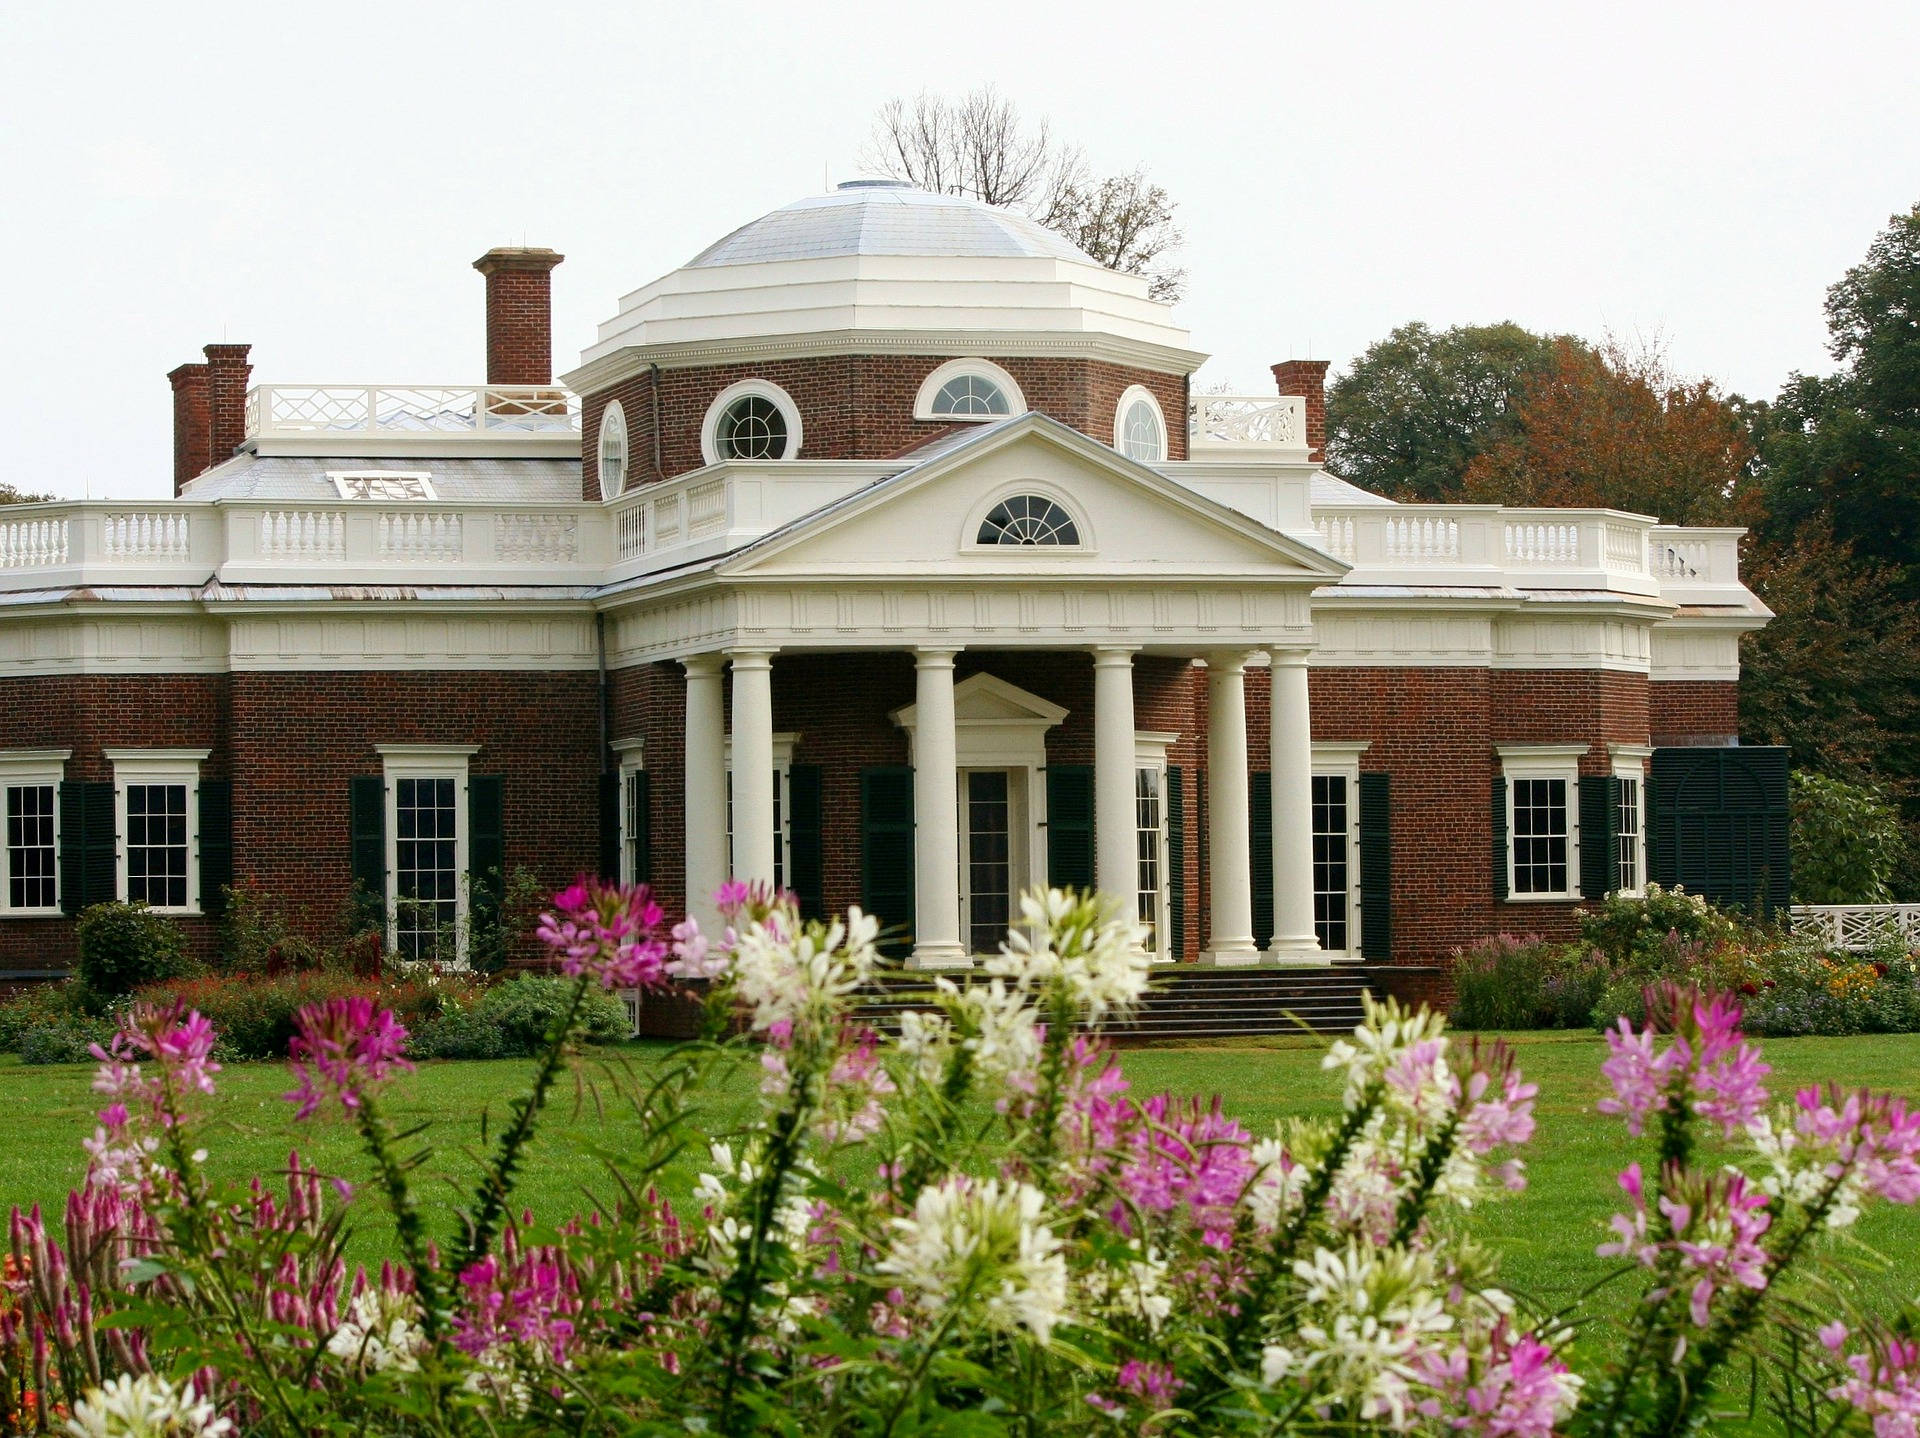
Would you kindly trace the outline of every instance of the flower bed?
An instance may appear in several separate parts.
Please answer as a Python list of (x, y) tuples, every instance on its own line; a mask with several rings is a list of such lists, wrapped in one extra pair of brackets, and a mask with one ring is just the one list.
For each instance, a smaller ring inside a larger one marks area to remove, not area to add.
[[(178, 1005), (136, 1007), (100, 1061), (101, 1119), (61, 1237), (36, 1213), (16, 1213), (0, 1341), (0, 1422), (67, 1407), (84, 1434), (377, 1433), (1324, 1433), (1650, 1434), (1696, 1431), (1729, 1382), (1819, 1433), (1908, 1413), (1920, 1364), (1902, 1334), (1802, 1272), (1866, 1204), (1920, 1199), (1920, 1117), (1890, 1096), (1809, 1091), (1771, 1107), (1763, 1054), (1741, 1031), (1738, 1000), (1662, 986), (1608, 1036), (1606, 1111), (1647, 1149), (1619, 1175), (1626, 1201), (1605, 1248), (1635, 1292), (1617, 1359), (1575, 1365), (1570, 1313), (1538, 1314), (1500, 1287), (1496, 1255), (1461, 1238), (1460, 1213), (1523, 1187), (1535, 1094), (1501, 1045), (1454, 1046), (1438, 1016), (1380, 1005), (1325, 1057), (1342, 1111), (1257, 1137), (1212, 1100), (1133, 1093), (1103, 1043), (1075, 1030), (1133, 1009), (1149, 977), (1133, 928), (1092, 899), (1037, 893), (1023, 901), (1023, 926), (971, 984), (938, 979), (891, 1044), (852, 1021), (852, 997), (876, 964), (872, 918), (802, 925), (789, 901), (729, 888), (723, 936), (665, 922), (643, 892), (585, 885), (561, 895), (541, 931), (570, 983), (525, 1092), (512, 1103), (453, 1226), (433, 1235), (412, 1181), (414, 1143), (387, 1118), (383, 1085), (408, 1063), (403, 1022), (359, 996), (333, 997), (299, 1014), (290, 1100), (353, 1125), (367, 1155), (362, 1175), (320, 1175), (295, 1157), (284, 1175), (228, 1190), (207, 1177), (197, 1110), (220, 1076), (212, 1024)], [(638, 1131), (609, 1161), (622, 1197), (588, 1219), (546, 1223), (514, 1210), (514, 1187), (591, 993), (709, 978), (709, 1037), (684, 1047), (630, 1095)], [(647, 1185), (688, 1141), (685, 1097), (736, 1061), (760, 1074), (759, 1111), (736, 1133), (713, 1136), (695, 1214), (676, 1215)], [(378, 1273), (349, 1273), (340, 1258), (345, 1226), (371, 1201), (391, 1213), (397, 1258)]]

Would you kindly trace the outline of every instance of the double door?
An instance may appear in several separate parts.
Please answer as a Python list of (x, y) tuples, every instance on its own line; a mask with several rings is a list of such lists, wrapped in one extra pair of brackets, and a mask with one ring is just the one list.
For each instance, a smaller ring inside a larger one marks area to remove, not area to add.
[(1016, 909), (1016, 893), (1025, 885), (1029, 859), (1025, 842), (1025, 772), (1000, 768), (960, 770), (959, 841), (961, 914), (970, 953), (993, 954), (1005, 940)]

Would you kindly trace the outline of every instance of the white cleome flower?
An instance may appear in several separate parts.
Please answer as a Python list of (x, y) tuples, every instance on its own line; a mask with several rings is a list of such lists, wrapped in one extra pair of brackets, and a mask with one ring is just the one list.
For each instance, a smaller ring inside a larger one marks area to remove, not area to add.
[[(1156, 1250), (1149, 1248), (1144, 1255), (1116, 1268), (1093, 1266), (1084, 1277), (1084, 1290), (1089, 1300), (1116, 1315), (1139, 1320), (1150, 1334), (1157, 1334), (1172, 1311), (1174, 1301), (1162, 1288), (1169, 1267)], [(1136, 1253), (1141, 1249), (1137, 1242), (1133, 1246)]]
[(327, 1342), (327, 1353), (367, 1372), (416, 1372), (419, 1367), (419, 1355), (425, 1344), (424, 1333), (417, 1321), (419, 1310), (411, 1295), (389, 1292), (377, 1287), (366, 1288), (352, 1300), (346, 1317)]
[(1109, 1017), (1126, 1018), (1146, 993), (1151, 969), (1144, 947), (1145, 929), (1132, 919), (1122, 917), (1119, 905), (1102, 895), (1073, 895), (1057, 889), (1022, 893), (1020, 925), (1011, 931), (999, 954), (986, 962), (987, 973), (1009, 980), (1021, 993), (1031, 992), (1062, 983), (1085, 1022), (1097, 1025)]
[(1364, 994), (1365, 1018), (1354, 1030), (1353, 1039), (1336, 1041), (1329, 1048), (1321, 1066), (1327, 1071), (1344, 1070), (1347, 1078), (1346, 1102), (1351, 1105), (1370, 1084), (1383, 1080), (1392, 1062), (1411, 1046), (1425, 1040), (1442, 1038), (1446, 1026), (1444, 1017), (1424, 1009), (1409, 1013), (1391, 999), (1381, 1003)]
[(920, 1192), (913, 1216), (893, 1220), (894, 1242), (877, 1270), (894, 1278), (927, 1313), (940, 1313), (955, 1303), (978, 1313), (987, 1326), (1005, 1332), (1025, 1329), (1043, 1344), (1066, 1314), (1068, 1274), (1060, 1243), (1043, 1221), (1045, 1196), (1029, 1184), (953, 1176)]
[(900, 1013), (896, 1050), (907, 1063), (911, 1072), (923, 1083), (936, 1084), (942, 1080), (954, 1045), (952, 1024), (944, 1014), (926, 1011), (910, 1010)]
[(1434, 1286), (1435, 1270), (1431, 1255), (1350, 1243), (1342, 1252), (1322, 1248), (1293, 1266), (1304, 1287), (1297, 1348), (1282, 1367), (1263, 1362), (1263, 1380), (1270, 1370), (1314, 1383), (1317, 1396), (1364, 1422), (1404, 1432), (1418, 1417), (1412, 1405), (1416, 1352), (1455, 1326)]
[(212, 1403), (198, 1400), (189, 1384), (176, 1388), (165, 1379), (155, 1374), (122, 1375), (91, 1391), (74, 1405), (74, 1416), (67, 1422), (67, 1432), (75, 1438), (219, 1438), (233, 1430), (231, 1420), (216, 1416)]
[(732, 963), (735, 992), (752, 1008), (752, 1029), (764, 1033), (777, 1025), (829, 1019), (849, 996), (867, 982), (877, 959), (878, 922), (855, 908), (823, 929), (813, 925), (793, 937), (782, 927), (752, 923), (736, 939)]
[(942, 993), (948, 995), (969, 1035), (963, 1042), (972, 1051), (975, 1069), (987, 1078), (1033, 1072), (1040, 1062), (1043, 1046), (1037, 1015), (1023, 994), (998, 976), (983, 984), (975, 983), (962, 990), (942, 978)]

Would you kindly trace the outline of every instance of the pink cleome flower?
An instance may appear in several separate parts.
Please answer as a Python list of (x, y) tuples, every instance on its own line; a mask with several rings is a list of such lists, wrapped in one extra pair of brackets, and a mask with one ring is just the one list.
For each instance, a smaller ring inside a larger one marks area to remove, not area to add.
[(569, 976), (592, 975), (606, 990), (655, 987), (664, 981), (670, 948), (660, 934), (665, 915), (645, 885), (616, 885), (585, 876), (553, 896), (554, 910), (541, 914), (536, 935), (558, 958), (561, 971)]
[[(170, 1126), (177, 1120), (179, 1099), (190, 1093), (212, 1094), (215, 1090), (212, 1076), (222, 1068), (211, 1056), (217, 1035), (210, 1021), (196, 1011), (185, 1011), (178, 1000), (170, 1004), (135, 1003), (106, 1047), (91, 1044), (90, 1051), (99, 1062), (92, 1088), (113, 1100), (99, 1115), (102, 1124), (117, 1133), (131, 1122), (127, 1101), (131, 1100), (162, 1126)], [(142, 1060), (151, 1060), (157, 1072), (142, 1073)]]
[[(1771, 1070), (1738, 1028), (1743, 1011), (1727, 995), (1704, 995), (1666, 983), (1646, 990), (1649, 1022), (1637, 1033), (1625, 1017), (1606, 1036), (1611, 1056), (1601, 1067), (1614, 1092), (1596, 1104), (1599, 1112), (1624, 1116), (1630, 1133), (1639, 1137), (1647, 1117), (1665, 1112), (1677, 1099), (1696, 1116), (1719, 1125), (1730, 1138), (1763, 1110), (1768, 1097), (1762, 1081)], [(1659, 1050), (1655, 1041), (1663, 1028), (1672, 1035), (1668, 1047)]]
[(295, 1017), (296, 1034), (290, 1044), (292, 1066), (300, 1084), (283, 1097), (298, 1104), (296, 1118), (307, 1119), (330, 1098), (337, 1099), (348, 1114), (361, 1106), (365, 1094), (395, 1071), (412, 1071), (413, 1065), (403, 1056), (407, 1032), (389, 1009), (374, 1011), (371, 999), (354, 995), (302, 1007)]

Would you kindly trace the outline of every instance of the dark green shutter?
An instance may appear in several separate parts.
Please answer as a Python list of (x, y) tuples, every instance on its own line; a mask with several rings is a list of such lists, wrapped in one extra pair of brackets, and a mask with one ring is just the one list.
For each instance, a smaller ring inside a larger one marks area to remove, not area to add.
[(1600, 901), (1618, 888), (1619, 862), (1619, 780), (1613, 777), (1587, 774), (1579, 777), (1579, 803), (1580, 879), (1583, 898), (1589, 901)]
[(1090, 891), (1094, 886), (1093, 774), (1091, 765), (1052, 764), (1046, 769), (1048, 817), (1047, 822), (1048, 880), (1050, 887)]
[(60, 896), (63, 909), (72, 915), (94, 904), (110, 902), (116, 897), (117, 840), (115, 822), (115, 787), (110, 781), (63, 781), (59, 787), (61, 834)]
[(1168, 875), (1169, 957), (1179, 961), (1185, 956), (1186, 891), (1184, 887), (1186, 838), (1183, 770), (1169, 765), (1167, 773)]
[(1787, 803), (1788, 750), (1776, 747), (1739, 746), (1731, 747), (1667, 747), (1654, 750), (1647, 803), (1650, 877), (1667, 886), (1678, 884), (1715, 902), (1764, 909), (1787, 905), (1791, 889)]
[(1271, 775), (1266, 770), (1250, 773), (1250, 840), (1252, 929), (1255, 946), (1264, 951), (1271, 942), (1275, 927)]
[(899, 955), (911, 950), (914, 915), (915, 879), (914, 846), (914, 773), (907, 766), (873, 766), (861, 770), (862, 874), (862, 907), (882, 924), (882, 952)]
[(651, 775), (645, 770), (633, 770), (627, 774), (629, 819), (631, 830), (628, 840), (633, 852), (633, 882), (651, 884), (653, 878), (651, 863)]
[(603, 881), (612, 883), (620, 880), (621, 840), (621, 775), (615, 770), (598, 775), (598, 874)]
[(1492, 890), (1495, 901), (1506, 901), (1509, 897), (1508, 788), (1505, 775), (1496, 770), (1491, 781), (1492, 869)]
[(788, 883), (799, 901), (803, 919), (823, 918), (822, 774), (819, 765), (795, 765), (790, 766), (788, 777)]
[(499, 921), (505, 878), (505, 858), (503, 829), (504, 779), (498, 775), (474, 775), (469, 777), (469, 835), (468, 844), (471, 922), (476, 929), (491, 927)]
[(350, 779), (350, 860), (355, 906), (360, 927), (384, 929), (386, 908), (385, 782), (382, 775), (361, 775)]
[(1361, 912), (1361, 954), (1370, 961), (1385, 962), (1391, 959), (1392, 927), (1391, 882), (1391, 820), (1390, 775), (1383, 773), (1361, 773), (1358, 784), (1358, 821), (1360, 852)]
[(202, 910), (209, 914), (222, 914), (227, 906), (227, 891), (233, 882), (232, 785), (230, 781), (218, 780), (200, 782), (198, 800), (200, 871), (200, 902)]

